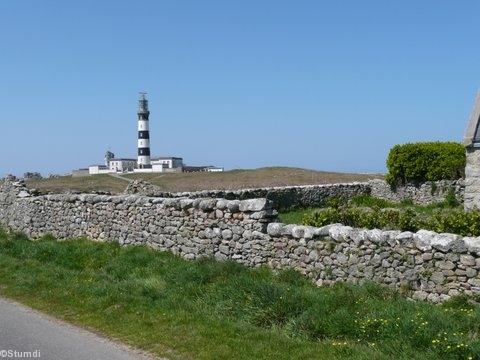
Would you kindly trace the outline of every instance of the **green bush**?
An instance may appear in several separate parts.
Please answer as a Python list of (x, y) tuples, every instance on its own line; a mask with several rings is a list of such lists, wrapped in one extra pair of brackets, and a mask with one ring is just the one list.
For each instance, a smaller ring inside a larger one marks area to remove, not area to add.
[(452, 188), (450, 188), (446, 194), (444, 202), (446, 206), (451, 207), (459, 206), (460, 204), (457, 198), (456, 199), (455, 190)]
[(353, 197), (350, 201), (350, 204), (358, 206), (373, 207), (385, 208), (390, 207), (395, 207), (396, 205), (395, 203), (387, 200), (369, 195), (361, 194), (363, 195), (358, 195)]
[(425, 142), (421, 143), (409, 143), (401, 145), (396, 145), (391, 149), (387, 159), (387, 163), (388, 173), (386, 179), (389, 184), (393, 186), (408, 183), (419, 183), (427, 181), (448, 180), (453, 180), (461, 178), (464, 173), (466, 159), (464, 146), (462, 144), (453, 142)]

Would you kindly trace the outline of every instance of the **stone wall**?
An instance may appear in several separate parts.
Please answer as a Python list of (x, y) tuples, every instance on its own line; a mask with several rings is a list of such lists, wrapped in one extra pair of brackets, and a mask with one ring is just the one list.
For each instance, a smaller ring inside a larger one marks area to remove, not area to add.
[(392, 189), (390, 185), (385, 180), (373, 180), (369, 181), (370, 189), (370, 195), (396, 202), (399, 202), (410, 198), (415, 204), (429, 204), (443, 201), (450, 190), (453, 189), (455, 196), (459, 202), (464, 202), (465, 182), (462, 178), (459, 180), (444, 180), (432, 182), (426, 182), (419, 185), (409, 184)]
[(126, 194), (139, 194), (156, 197), (218, 198), (233, 199), (241, 200), (245, 199), (264, 198), (271, 200), (277, 209), (321, 207), (332, 197), (352, 198), (357, 195), (367, 194), (397, 202), (410, 198), (416, 204), (428, 204), (443, 201), (450, 188), (454, 188), (457, 199), (462, 203), (463, 199), (464, 185), (463, 180), (430, 182), (419, 186), (407, 185), (394, 190), (383, 180), (371, 180), (367, 182), (362, 182), (316, 185), (294, 186), (232, 190), (210, 190), (193, 192), (173, 193), (163, 192), (160, 188), (142, 181), (135, 180), (126, 189)]
[(333, 197), (337, 197), (350, 198), (357, 195), (370, 193), (370, 187), (368, 182), (360, 182), (317, 185), (293, 186), (262, 188), (257, 188), (237, 190), (210, 190), (190, 192), (174, 193), (163, 192), (160, 188), (142, 181), (137, 180), (129, 184), (125, 192), (129, 194), (141, 194), (149, 196), (170, 197), (207, 198), (222, 198), (231, 200), (235, 199), (239, 200), (261, 198), (266, 198), (272, 201), (277, 209), (284, 209), (302, 207), (317, 207), (325, 205), (326, 201)]
[(468, 147), (467, 146), (466, 150), (465, 185), (464, 205), (465, 209), (480, 208), (480, 148)]
[(398, 289), (416, 299), (427, 300), (435, 302), (442, 301), (459, 294), (480, 294), (480, 279), (478, 273), (480, 269), (480, 238), (470, 238), (449, 234), (439, 234), (429, 231), (421, 230), (416, 233), (407, 232), (357, 229), (340, 225), (331, 225), (321, 228), (270, 223), (267, 231), (273, 242), (271, 256), (268, 262), (272, 267), (287, 266), (295, 268), (315, 280), (318, 285), (329, 284), (333, 282), (344, 281), (356, 283), (369, 280)]
[[(276, 218), (276, 211), (272, 210), (270, 201), (266, 199), (232, 200), (205, 198), (192, 199), (184, 198), (159, 198), (131, 195), (60, 194), (36, 196), (30, 196), (21, 183), (6, 181), (0, 185), (0, 224), (16, 231), (22, 231), (33, 239), (49, 233), (60, 239), (85, 236), (95, 240), (116, 241), (122, 244), (144, 244), (163, 250), (169, 250), (188, 259), (204, 256), (214, 256), (219, 259), (226, 259), (228, 253), (225, 249), (242, 237), (251, 241), (251, 246), (264, 239), (268, 222)], [(256, 253), (251, 259), (250, 264), (256, 264), (259, 258)]]
[(163, 251), (170, 251), (187, 259), (211, 256), (219, 260), (231, 260), (250, 266), (266, 265), (275, 268), (291, 267), (301, 272), (321, 286), (342, 280), (357, 283), (368, 280), (402, 290), (414, 298), (438, 302), (458, 294), (480, 294), (480, 238), (461, 237), (453, 234), (439, 234), (423, 230), (416, 233), (409, 232), (355, 229), (340, 225), (330, 225), (320, 228), (295, 225), (287, 225), (276, 222), (276, 211), (272, 209), (272, 202), (266, 199), (233, 200), (209, 198), (162, 198), (133, 195), (121, 195), (115, 196), (87, 194), (32, 196), (20, 182), (7, 180), (0, 184), (0, 224), (16, 231), (22, 231), (34, 238), (49, 233), (61, 239), (82, 236), (104, 241), (117, 241), (121, 244), (144, 244)]

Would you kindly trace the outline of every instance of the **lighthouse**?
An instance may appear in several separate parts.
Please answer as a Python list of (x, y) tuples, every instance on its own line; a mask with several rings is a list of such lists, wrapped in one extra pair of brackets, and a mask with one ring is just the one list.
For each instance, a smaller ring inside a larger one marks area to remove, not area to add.
[(138, 159), (137, 163), (139, 169), (151, 169), (150, 148), (149, 123), (149, 118), (148, 101), (146, 98), (146, 93), (140, 93), (138, 113)]

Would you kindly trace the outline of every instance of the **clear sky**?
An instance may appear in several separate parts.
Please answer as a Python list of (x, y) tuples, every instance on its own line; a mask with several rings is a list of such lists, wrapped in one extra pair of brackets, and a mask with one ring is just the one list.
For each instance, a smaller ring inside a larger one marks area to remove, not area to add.
[(390, 147), (397, 143), (426, 140), (461, 140), (480, 80), (480, 55), (478, 17), (480, 6), (479, 0), (448, 1), (418, 0), (391, 1), (253, 0), (232, 1), (218, 0), (125, 1), (87, 0), (77, 1), (0, 1), (0, 174), (39, 171), (43, 173), (64, 173), (76, 168), (102, 162), (105, 151), (110, 148), (117, 156), (132, 157), (136, 155), (136, 112), (138, 91), (147, 91), (150, 101), (152, 154), (182, 156), (188, 165), (222, 165), (228, 169), (283, 165), (335, 171), (380, 172), (385, 170), (385, 158)]

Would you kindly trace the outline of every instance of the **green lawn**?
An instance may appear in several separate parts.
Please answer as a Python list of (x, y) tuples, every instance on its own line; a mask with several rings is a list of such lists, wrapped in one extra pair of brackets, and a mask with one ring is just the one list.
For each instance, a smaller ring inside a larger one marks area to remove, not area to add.
[(211, 260), (187, 261), (167, 253), (156, 252), (145, 247), (121, 247), (113, 243), (99, 243), (81, 239), (60, 242), (46, 238), (33, 242), (20, 235), (0, 234), (0, 288), (1, 294), (67, 321), (90, 328), (127, 343), (171, 359), (455, 359), (480, 358), (480, 307), (469, 305), (465, 298), (440, 306), (409, 301), (396, 293), (371, 284), (360, 286), (346, 285), (318, 288), (294, 271), (285, 271), (275, 274), (267, 268), (251, 269), (230, 262), (222, 263)]
[(316, 210), (315, 208), (308, 208), (306, 209), (297, 209), (282, 211), (279, 212), (279, 217), (280, 221), (286, 224), (302, 224), (303, 220), (306, 215), (310, 214)]

